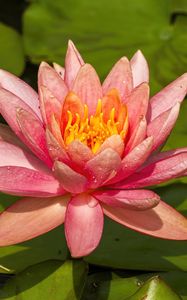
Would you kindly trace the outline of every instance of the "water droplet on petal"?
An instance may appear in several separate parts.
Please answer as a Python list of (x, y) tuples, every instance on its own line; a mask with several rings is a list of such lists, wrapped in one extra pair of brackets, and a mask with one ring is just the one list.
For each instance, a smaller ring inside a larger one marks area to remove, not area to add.
[(91, 176), (91, 179), (92, 183), (96, 184), (97, 182), (97, 178), (95, 176)]

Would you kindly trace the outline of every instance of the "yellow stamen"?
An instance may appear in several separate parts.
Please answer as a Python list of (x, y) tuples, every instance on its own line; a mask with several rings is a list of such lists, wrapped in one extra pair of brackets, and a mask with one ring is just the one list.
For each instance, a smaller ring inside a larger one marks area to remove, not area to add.
[[(95, 114), (88, 117), (88, 107), (86, 104), (84, 107), (84, 114), (82, 119), (78, 113), (75, 114), (76, 120), (74, 117), (71, 112), (72, 111), (67, 110), (68, 117), (68, 121), (64, 131), (64, 136), (63, 136), (65, 144), (68, 145), (74, 140), (78, 140), (86, 145), (91, 148), (92, 152), (95, 153), (99, 150), (100, 147), (107, 138), (113, 135), (119, 134), (123, 140), (125, 137), (127, 132), (127, 128), (122, 128), (124, 129), (119, 131), (119, 123), (115, 115), (116, 113), (113, 107), (109, 115), (109, 118), (106, 123), (103, 119), (102, 102), (99, 98)], [(124, 119), (124, 125), (126, 122)]]

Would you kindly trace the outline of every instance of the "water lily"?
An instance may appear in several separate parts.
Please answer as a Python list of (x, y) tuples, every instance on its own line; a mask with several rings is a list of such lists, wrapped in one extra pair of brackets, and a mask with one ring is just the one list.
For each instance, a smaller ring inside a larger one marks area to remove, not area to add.
[(20, 79), (3, 70), (0, 71), (0, 112), (9, 125), (0, 125), (0, 190), (8, 194), (24, 196), (0, 214), (0, 245), (4, 246), (22, 242), (42, 234), (64, 223), (67, 243), (73, 257), (78, 257), (86, 255), (93, 251), (99, 243), (102, 235), (104, 214), (119, 223), (145, 234), (167, 239), (187, 240), (187, 220), (181, 214), (161, 200), (159, 196), (152, 191), (145, 188), (171, 179), (187, 175), (187, 148), (176, 149), (160, 153), (161, 147), (168, 137), (177, 119), (181, 103), (185, 96), (187, 88), (187, 73), (181, 76), (149, 100), (149, 73), (146, 61), (142, 53), (138, 50), (129, 62), (126, 57), (122, 57), (114, 66), (102, 85), (94, 68), (90, 65), (85, 63), (72, 42), (69, 42), (64, 68), (56, 64), (52, 67), (46, 63), (41, 63), (38, 75), (38, 95), (33, 89)]

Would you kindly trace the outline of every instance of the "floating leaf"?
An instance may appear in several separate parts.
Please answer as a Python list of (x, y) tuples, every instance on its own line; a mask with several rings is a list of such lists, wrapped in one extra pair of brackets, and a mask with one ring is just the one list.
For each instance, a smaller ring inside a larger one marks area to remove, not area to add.
[(184, 283), (186, 282), (187, 278), (187, 273), (185, 272), (176, 271), (156, 273), (147, 273), (134, 276), (130, 278), (130, 271), (128, 275), (126, 271), (121, 271), (117, 270), (112, 272), (106, 271), (104, 272), (94, 273), (88, 276), (86, 286), (81, 300), (114, 300), (112, 299), (118, 300), (125, 299), (135, 294), (138, 290), (146, 281), (154, 276), (159, 276), (179, 295), (180, 295), (183, 300), (187, 300), (187, 287)]
[(0, 299), (14, 300), (18, 299), (27, 300), (38, 300), (42, 299), (49, 300), (73, 300), (80, 299), (81, 294), (83, 289), (85, 280), (87, 275), (87, 264), (80, 260), (74, 261), (67, 261), (63, 264), (58, 261), (52, 261), (44, 262), (40, 264), (32, 266), (9, 280), (0, 293)]
[(169, 300), (179, 300), (181, 299), (170, 287), (166, 285), (164, 281), (163, 281), (158, 277), (153, 277), (153, 278), (147, 281), (135, 294), (130, 297), (129, 297), (125, 299), (132, 300), (144, 300), (142, 299), (149, 300), (156, 300), (160, 299)]
[[(96, 300), (94, 299), (101, 300), (114, 300), (112, 299), (119, 300), (124, 299), (129, 296), (133, 294), (138, 290), (140, 281), (135, 277), (119, 279), (114, 279), (109, 281), (107, 275), (110, 272), (106, 273), (97, 273), (90, 276), (88, 278), (87, 284), (82, 297), (81, 300)], [(106, 278), (103, 277), (106, 276)], [(103, 274), (104, 276), (101, 275)]]

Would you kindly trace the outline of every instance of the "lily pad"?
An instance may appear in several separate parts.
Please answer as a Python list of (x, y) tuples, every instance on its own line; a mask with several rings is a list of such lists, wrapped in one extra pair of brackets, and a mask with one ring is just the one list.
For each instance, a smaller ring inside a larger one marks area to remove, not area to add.
[[(102, 273), (97, 273), (90, 276), (88, 276), (87, 284), (82, 297), (81, 300), (113, 300), (113, 299), (118, 300), (124, 299), (129, 296), (130, 296), (136, 292), (139, 288), (140, 281), (135, 277), (125, 278), (122, 279), (104, 280), (105, 279), (102, 275)], [(106, 273), (104, 273), (104, 276), (106, 276)]]
[(100, 1), (74, 0), (57, 1), (49, 0), (46, 1), (40, 0), (32, 2), (25, 12), (23, 21), (24, 27), (24, 42), (26, 52), (34, 63), (39, 63), (41, 60), (54, 61), (64, 65), (64, 56), (68, 39), (72, 39), (76, 44), (86, 61), (92, 63), (98, 71), (103, 79), (110, 68), (121, 56), (126, 55), (130, 58), (136, 50), (140, 48), (147, 58), (151, 68), (152, 88), (152, 93), (178, 76), (186, 71), (187, 65), (186, 50), (187, 52), (187, 37), (185, 29), (187, 24), (187, 15), (182, 15), (187, 9), (187, 4), (185, 0), (181, 5), (177, 4), (179, 1), (168, 0), (164, 1), (160, 0), (135, 0), (131, 1), (111, 0), (109, 6), (107, 0)]
[(20, 35), (17, 31), (10, 27), (2, 23), (0, 23), (0, 45), (1, 43), (0, 50), (0, 68), (4, 69), (13, 73), (17, 75), (21, 75), (24, 69), (25, 64), (23, 47), (22, 43), (22, 39)]
[(27, 269), (9, 280), (0, 293), (0, 299), (14, 300), (18, 299), (27, 300), (38, 300), (42, 299), (51, 300), (73, 300), (80, 299), (81, 294), (83, 289), (85, 280), (87, 275), (87, 264), (80, 260), (75, 261), (67, 261), (63, 264), (58, 261), (50, 261), (35, 265)]
[(125, 299), (131, 296), (137, 292), (144, 284), (147, 280), (155, 276), (160, 276), (161, 279), (165, 281), (165, 283), (169, 285), (183, 300), (187, 300), (187, 288), (185, 283), (187, 279), (187, 272), (176, 271), (156, 273), (147, 273), (140, 275), (136, 275), (131, 277), (124, 271), (119, 272), (119, 270), (114, 271), (109, 273), (109, 271), (94, 273), (88, 276), (85, 289), (81, 300), (114, 300), (112, 299), (118, 300)]
[[(173, 271), (175, 272), (159, 273), (158, 275), (180, 296), (183, 300), (187, 300), (187, 287), (185, 283), (187, 282), (187, 272)], [(141, 276), (136, 276), (138, 277), (140, 281), (148, 278), (144, 275), (139, 275)], [(148, 276), (150, 276), (149, 274)]]
[(158, 277), (153, 277), (153, 278), (149, 280), (133, 295), (125, 299), (128, 300), (143, 300), (141, 299), (150, 300), (156, 300), (160, 299), (169, 300), (180, 300), (181, 298), (163, 281)]

